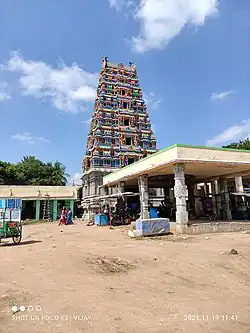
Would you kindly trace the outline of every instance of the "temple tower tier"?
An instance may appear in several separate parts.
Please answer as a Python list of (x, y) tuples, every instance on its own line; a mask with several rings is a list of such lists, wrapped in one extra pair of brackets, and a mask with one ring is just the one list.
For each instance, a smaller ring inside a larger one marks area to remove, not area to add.
[(125, 166), (133, 163), (144, 157), (156, 152), (156, 139), (153, 134), (149, 117), (145, 101), (143, 99), (142, 90), (139, 85), (139, 81), (135, 64), (131, 63), (129, 65), (109, 63), (107, 57), (103, 57), (97, 92), (89, 133), (87, 139), (86, 150), (82, 165), (83, 171), (83, 197), (102, 194), (99, 187), (102, 183), (102, 176)]

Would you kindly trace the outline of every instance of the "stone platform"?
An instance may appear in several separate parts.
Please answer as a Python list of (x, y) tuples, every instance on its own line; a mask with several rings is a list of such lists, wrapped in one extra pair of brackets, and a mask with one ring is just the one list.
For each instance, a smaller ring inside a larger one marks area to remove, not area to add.
[(221, 221), (205, 222), (204, 224), (204, 221), (200, 222), (197, 221), (191, 225), (187, 228), (187, 233), (190, 235), (200, 234), (215, 233), (222, 233), (235, 232), (246, 231), (250, 231), (250, 221)]
[(127, 234), (131, 237), (150, 236), (155, 236), (164, 235), (175, 232), (176, 226), (175, 228), (176, 223), (174, 222), (170, 222), (169, 219), (165, 218), (155, 218), (153, 219), (139, 219), (135, 222), (132, 222), (131, 225), (134, 230), (130, 230)]
[[(213, 233), (222, 233), (237, 232), (241, 232), (245, 231), (250, 233), (250, 221), (220, 221), (206, 222), (202, 221), (196, 221), (192, 225), (188, 226), (187, 231), (187, 235), (193, 235)], [(176, 234), (176, 222), (171, 222), (167, 219), (162, 219), (158, 219), (138, 220), (131, 224), (133, 228), (134, 236), (133, 236), (131, 232), (131, 237), (160, 235), (171, 233)]]

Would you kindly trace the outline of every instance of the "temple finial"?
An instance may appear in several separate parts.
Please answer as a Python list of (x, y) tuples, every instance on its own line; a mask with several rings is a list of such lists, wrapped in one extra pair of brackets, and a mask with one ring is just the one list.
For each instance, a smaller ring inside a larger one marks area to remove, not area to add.
[(106, 68), (107, 67), (108, 59), (107, 57), (103, 56), (102, 59), (102, 68)]

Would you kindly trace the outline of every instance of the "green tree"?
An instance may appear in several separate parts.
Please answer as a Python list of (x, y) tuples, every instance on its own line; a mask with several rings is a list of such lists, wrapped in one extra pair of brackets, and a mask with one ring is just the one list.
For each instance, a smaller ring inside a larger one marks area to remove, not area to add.
[(40, 182), (40, 178), (42, 174), (43, 168), (43, 163), (34, 156), (25, 156), (20, 162), (16, 164), (16, 168), (17, 176), (19, 180), (19, 184), (26, 185), (41, 185)]
[(250, 150), (250, 139), (248, 138), (242, 141), (236, 142), (235, 142), (225, 146), (222, 147), (224, 148), (239, 149), (246, 150)]
[(16, 184), (18, 183), (18, 179), (16, 171), (15, 165), (12, 164), (8, 162), (0, 161), (0, 184), (11, 185)]
[(16, 164), (12, 164), (7, 162), (0, 161), (0, 184), (13, 185), (41, 185), (62, 186), (66, 185), (69, 176), (66, 172), (66, 167), (56, 160), (54, 163), (45, 163), (41, 161), (34, 156), (25, 156), (20, 162)]
[(64, 186), (67, 182), (67, 178), (70, 176), (66, 173), (66, 169), (64, 165), (57, 161), (53, 163), (50, 162), (45, 164), (44, 163), (41, 173), (39, 181), (39, 185)]

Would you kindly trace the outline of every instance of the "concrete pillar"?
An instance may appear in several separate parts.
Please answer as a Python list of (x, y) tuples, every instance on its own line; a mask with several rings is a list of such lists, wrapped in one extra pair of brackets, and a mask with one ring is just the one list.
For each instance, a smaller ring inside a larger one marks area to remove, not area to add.
[(188, 193), (186, 188), (185, 179), (184, 168), (184, 164), (178, 164), (174, 166), (174, 170), (175, 182), (174, 191), (176, 202), (176, 232), (179, 233), (186, 233), (187, 231), (188, 215), (186, 204), (186, 198), (188, 197)]
[(242, 177), (235, 177), (235, 186), (236, 192), (244, 192), (243, 183)]
[(40, 200), (36, 200), (36, 213), (35, 218), (36, 220), (40, 220), (40, 203), (41, 201)]
[(57, 200), (53, 200), (53, 207), (52, 218), (55, 222), (57, 220), (58, 206), (58, 201)]
[(74, 202), (75, 202), (73, 199), (69, 201), (69, 208), (71, 209), (73, 218), (74, 218)]
[(220, 179), (221, 198), (221, 199), (223, 215), (223, 219), (228, 220), (232, 220), (232, 215), (230, 207), (230, 197), (228, 191), (228, 187), (227, 180), (225, 179)]
[(148, 177), (147, 175), (143, 175), (138, 177), (138, 183), (140, 198), (140, 207), (141, 211), (140, 218), (143, 219), (149, 219), (149, 213), (148, 208), (149, 203), (148, 186)]

